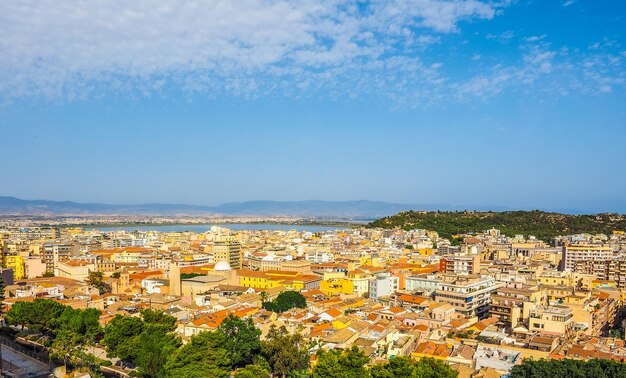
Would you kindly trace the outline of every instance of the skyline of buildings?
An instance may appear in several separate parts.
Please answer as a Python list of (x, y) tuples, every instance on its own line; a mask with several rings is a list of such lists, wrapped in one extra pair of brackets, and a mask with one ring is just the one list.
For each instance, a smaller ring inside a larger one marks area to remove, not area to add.
[[(99, 321), (104, 326), (116, 315), (135, 316), (145, 307), (161, 310), (177, 319), (176, 333), (184, 342), (199, 333), (216, 329), (229, 314), (251, 319), (264, 335), (273, 324), (300, 333), (323, 349), (344, 349), (356, 345), (375, 363), (397, 356), (430, 357), (443, 361), (464, 377), (477, 377), (487, 373), (505, 375), (524, 358), (586, 358), (597, 356), (626, 362), (624, 324), (626, 289), (626, 263), (626, 233), (617, 229), (610, 235), (579, 234), (558, 236), (550, 244), (528, 235), (507, 236), (494, 228), (476, 233), (455, 235), (454, 240), (441, 238), (436, 231), (363, 228), (316, 231), (276, 230), (236, 230), (215, 226), (202, 233), (84, 229), (79, 227), (4, 227), (0, 228), (3, 274), (8, 276), (4, 302), (9, 309), (18, 301), (47, 298), (75, 308), (95, 308), (102, 312)], [(273, 314), (261, 306), (287, 290), (299, 292), (306, 298), (306, 307)], [(91, 284), (94, 273), (102, 274), (104, 293)], [(508, 356), (506, 360), (493, 355)]]

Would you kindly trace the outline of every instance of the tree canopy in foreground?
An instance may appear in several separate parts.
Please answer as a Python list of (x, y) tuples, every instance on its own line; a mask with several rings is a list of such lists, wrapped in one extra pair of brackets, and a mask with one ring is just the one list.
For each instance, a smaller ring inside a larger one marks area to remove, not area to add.
[(592, 359), (588, 361), (570, 359), (558, 360), (548, 360), (544, 359), (536, 360), (524, 359), (522, 364), (514, 366), (510, 374), (510, 378), (553, 378), (557, 377), (596, 378), (622, 378), (626, 377), (626, 364), (610, 360), (600, 359)]
[(326, 351), (321, 349), (317, 356), (318, 360), (313, 370), (313, 378), (430, 378), (456, 378), (459, 374), (444, 362), (430, 358), (424, 358), (417, 360), (413, 360), (408, 357), (395, 357), (383, 364), (377, 364), (370, 368), (366, 367), (370, 360), (358, 347), (354, 346), (350, 349), (345, 351), (335, 350)]
[[(298, 333), (291, 333), (284, 327), (271, 327), (265, 339), (261, 341), (261, 332), (250, 319), (243, 319), (229, 315), (215, 331), (202, 332), (192, 337), (184, 346), (175, 332), (176, 319), (159, 311), (147, 309), (142, 311), (139, 317), (118, 315), (109, 322), (103, 330), (99, 324), (100, 311), (93, 309), (77, 310), (50, 300), (38, 299), (32, 302), (16, 302), (6, 315), (7, 322), (44, 334), (50, 338), (49, 349), (51, 357), (68, 362), (73, 366), (90, 372), (92, 376), (99, 376), (100, 361), (87, 352), (89, 346), (95, 346), (97, 338), (104, 333), (101, 343), (107, 350), (108, 356), (120, 358), (138, 367), (131, 372), (135, 376), (157, 378), (191, 377), (238, 378), (266, 378), (271, 376), (285, 378), (406, 378), (454, 378), (457, 374), (443, 362), (427, 358), (415, 361), (407, 357), (396, 357), (383, 364), (369, 366), (371, 360), (356, 346), (348, 350), (319, 350), (316, 363), (312, 368), (310, 362), (312, 345)], [(300, 305), (300, 297), (288, 293), (276, 302)]]

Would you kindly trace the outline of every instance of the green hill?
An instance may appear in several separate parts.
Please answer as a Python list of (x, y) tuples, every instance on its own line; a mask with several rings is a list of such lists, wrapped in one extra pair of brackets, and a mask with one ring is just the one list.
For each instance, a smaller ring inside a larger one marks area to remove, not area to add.
[(626, 231), (626, 216), (618, 214), (573, 215), (546, 212), (535, 210), (531, 211), (483, 212), (464, 211), (460, 212), (423, 212), (411, 211), (401, 212), (395, 215), (375, 220), (367, 225), (371, 227), (413, 229), (417, 228), (437, 231), (442, 237), (449, 238), (453, 235), (464, 233), (479, 232), (495, 227), (505, 235), (512, 236), (516, 234), (533, 235), (540, 239), (547, 241), (556, 236), (580, 233), (603, 233), (608, 235), (615, 230)]

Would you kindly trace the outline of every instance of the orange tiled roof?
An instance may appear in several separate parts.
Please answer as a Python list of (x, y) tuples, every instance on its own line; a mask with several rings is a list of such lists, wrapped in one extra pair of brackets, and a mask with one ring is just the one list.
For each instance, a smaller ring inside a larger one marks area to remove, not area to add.
[(150, 271), (138, 272), (129, 274), (129, 279), (136, 280), (142, 280), (152, 276), (159, 276), (163, 275), (163, 272), (159, 270), (154, 270), (156, 271)]
[(419, 344), (418, 345), (415, 351), (418, 353), (428, 355), (442, 357), (447, 357), (450, 355), (450, 351), (446, 344), (438, 344), (431, 341), (427, 341)]
[(327, 314), (333, 318), (335, 318), (343, 314), (342, 313), (342, 312), (336, 308), (333, 307), (325, 312)]

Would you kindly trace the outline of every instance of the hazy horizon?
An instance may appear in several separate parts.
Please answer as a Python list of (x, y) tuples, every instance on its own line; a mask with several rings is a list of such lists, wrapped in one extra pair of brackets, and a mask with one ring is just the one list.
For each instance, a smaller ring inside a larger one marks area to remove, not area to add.
[(444, 203), (400, 203), (385, 201), (363, 199), (329, 200), (312, 199), (294, 200), (268, 200), (264, 199), (248, 200), (217, 203), (193, 203), (180, 201), (168, 202), (147, 202), (121, 203), (97, 201), (84, 202), (67, 199), (58, 200), (42, 198), (21, 198), (17, 196), (8, 196), (0, 195), (0, 198), (5, 197), (15, 198), (21, 201), (40, 201), (63, 202), (71, 202), (83, 205), (92, 204), (116, 206), (164, 205), (199, 206), (197, 207), (218, 208), (225, 205), (265, 203), (263, 202), (282, 204), (305, 203), (313, 202), (332, 203), (354, 203), (365, 202), (375, 204), (406, 206), (415, 206), (410, 210), (425, 211), (493, 211), (497, 212), (502, 211), (531, 211), (536, 210), (569, 214), (619, 213), (626, 214), (626, 208), (622, 209), (605, 209), (571, 208), (541, 207), (537, 206), (519, 207), (511, 207), (499, 204), (466, 204)]

